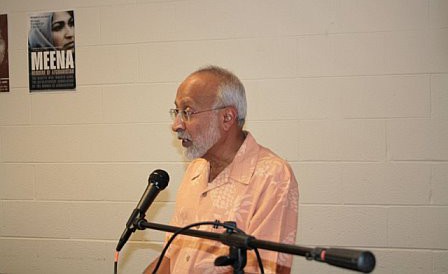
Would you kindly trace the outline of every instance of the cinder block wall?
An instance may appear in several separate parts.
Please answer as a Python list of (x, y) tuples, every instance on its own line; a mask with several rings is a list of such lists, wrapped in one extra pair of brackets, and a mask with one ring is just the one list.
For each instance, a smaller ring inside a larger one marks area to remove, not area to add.
[[(249, 106), (247, 127), (259, 141), (290, 161), (299, 180), (301, 193), (298, 244), (308, 246), (331, 246), (368, 249), (376, 253), (378, 264), (374, 273), (448, 273), (448, 2), (443, 0), (405, 0), (329, 1), (325, 0), (245, 1), (180, 0), (176, 1), (124, 0), (43, 1), (3, 0), (0, 4), (0, 12), (9, 16), (11, 92), (0, 94), (0, 273), (112, 273), (114, 248), (128, 218), (146, 186), (148, 173), (157, 168), (167, 169), (171, 177), (170, 185), (160, 195), (148, 214), (151, 221), (167, 223), (172, 212), (176, 191), (185, 167), (179, 146), (170, 130), (168, 109), (172, 107), (177, 86), (186, 75), (202, 65), (216, 64), (229, 68), (241, 77), (246, 86)], [(28, 17), (32, 12), (75, 9), (77, 84), (77, 91), (28, 93), (27, 45)], [(163, 232), (146, 231), (137, 233), (125, 247), (120, 258), (120, 273), (138, 273), (160, 252)], [(352, 273), (296, 256), (293, 273)]]

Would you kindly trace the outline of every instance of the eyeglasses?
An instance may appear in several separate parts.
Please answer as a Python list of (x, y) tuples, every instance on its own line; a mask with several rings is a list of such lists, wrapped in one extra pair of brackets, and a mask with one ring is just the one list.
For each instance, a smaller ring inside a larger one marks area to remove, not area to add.
[(219, 107), (205, 110), (197, 111), (186, 110), (178, 109), (170, 109), (169, 112), (171, 116), (171, 117), (174, 121), (179, 114), (180, 116), (181, 121), (190, 121), (192, 115), (198, 114), (200, 113), (218, 110), (226, 108), (228, 106), (221, 106), (223, 107)]

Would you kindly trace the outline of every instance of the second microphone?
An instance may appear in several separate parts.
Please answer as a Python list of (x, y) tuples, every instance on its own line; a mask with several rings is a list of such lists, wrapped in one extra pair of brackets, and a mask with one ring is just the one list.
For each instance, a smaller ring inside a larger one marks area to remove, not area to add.
[(135, 224), (139, 221), (144, 219), (146, 212), (155, 199), (159, 192), (167, 187), (169, 180), (169, 176), (167, 172), (163, 170), (159, 169), (151, 173), (148, 179), (148, 185), (137, 206), (133, 211), (120, 238), (119, 242), (116, 248), (116, 251), (120, 251), (136, 228)]

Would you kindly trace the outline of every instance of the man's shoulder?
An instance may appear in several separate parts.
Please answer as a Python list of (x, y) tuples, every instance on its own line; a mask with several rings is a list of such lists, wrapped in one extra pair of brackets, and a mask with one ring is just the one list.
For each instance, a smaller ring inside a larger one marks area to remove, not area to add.
[(276, 153), (270, 149), (261, 145), (258, 146), (260, 147), (259, 150), (258, 161), (261, 162), (268, 161), (272, 163), (273, 164), (290, 166), (286, 159), (283, 158)]

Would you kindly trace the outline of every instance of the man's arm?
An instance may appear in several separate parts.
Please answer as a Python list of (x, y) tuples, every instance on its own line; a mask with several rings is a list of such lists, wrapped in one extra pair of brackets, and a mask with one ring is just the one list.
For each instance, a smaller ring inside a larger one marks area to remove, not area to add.
[[(253, 215), (249, 226), (246, 230), (246, 233), (250, 234), (260, 240), (264, 240), (289, 244), (294, 244), (297, 230), (298, 210), (298, 199), (299, 195), (297, 182), (292, 171), (289, 166), (274, 161), (269, 163), (270, 171), (271, 176), (264, 178), (260, 176), (260, 185), (264, 185), (262, 195), (259, 196), (258, 205)], [(292, 262), (292, 255), (264, 250), (259, 250), (261, 255), (266, 273), (290, 273)], [(255, 262), (253, 255), (247, 266), (254, 266)]]
[[(164, 274), (169, 274), (170, 272), (170, 259), (167, 257), (163, 257), (163, 259), (157, 273)], [(143, 274), (152, 274), (154, 269), (157, 264), (159, 257), (157, 257), (154, 261), (149, 264), (144, 271)]]

